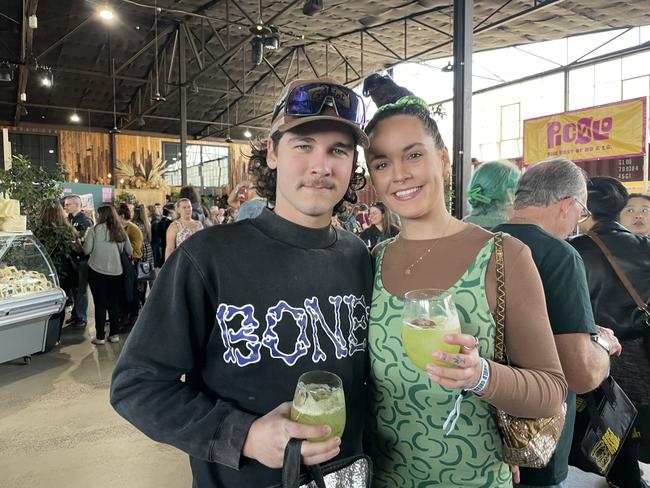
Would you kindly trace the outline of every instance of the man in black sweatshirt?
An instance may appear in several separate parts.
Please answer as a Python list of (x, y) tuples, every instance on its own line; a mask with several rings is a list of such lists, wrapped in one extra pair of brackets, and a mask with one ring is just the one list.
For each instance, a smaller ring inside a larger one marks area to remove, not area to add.
[(302, 443), (303, 463), (313, 464), (360, 453), (365, 393), (364, 377), (368, 318), (372, 284), (371, 258), (363, 242), (349, 232), (329, 226), (333, 210), (356, 200), (355, 193), (366, 181), (357, 162), (357, 145), (366, 146), (368, 141), (360, 126), (363, 122), (363, 103), (357, 94), (330, 79), (293, 82), (277, 103), (266, 147), (254, 149), (249, 166), (259, 193), (275, 206), (273, 212), (265, 208), (260, 217), (201, 231), (179, 246), (164, 266), (116, 365), (111, 386), (111, 403), (120, 414), (153, 439), (175, 446), (189, 454), (195, 487), (264, 487), (280, 483), (284, 448), (290, 437), (307, 439), (328, 435), (330, 427), (302, 425), (288, 420), (292, 396), (299, 376), (306, 371), (327, 370), (341, 377), (346, 399), (346, 426), (342, 438)]

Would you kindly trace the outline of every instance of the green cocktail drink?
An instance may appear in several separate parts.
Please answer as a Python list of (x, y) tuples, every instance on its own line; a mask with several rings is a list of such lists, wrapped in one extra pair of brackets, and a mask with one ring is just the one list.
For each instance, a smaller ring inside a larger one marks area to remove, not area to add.
[(431, 289), (423, 289), (407, 292), (404, 297), (404, 307), (402, 313), (402, 338), (404, 351), (417, 368), (425, 371), (427, 363), (445, 367), (453, 367), (450, 363), (434, 360), (432, 356), (433, 352), (438, 351), (458, 354), (461, 346), (448, 344), (444, 340), (444, 335), (461, 333), (460, 322), (452, 295), (445, 290)]
[(421, 370), (425, 370), (427, 364), (433, 364), (445, 367), (452, 367), (450, 363), (436, 360), (432, 358), (432, 352), (437, 351), (447, 352), (456, 354), (460, 352), (460, 346), (448, 344), (444, 340), (445, 334), (456, 334), (462, 332), (457, 317), (455, 321), (442, 317), (436, 317), (432, 320), (420, 319), (415, 319), (403, 322), (402, 335), (403, 347), (410, 360)]
[(331, 435), (307, 439), (313, 442), (318, 442), (342, 435), (345, 427), (346, 419), (345, 397), (340, 378), (334, 374), (326, 372), (314, 371), (302, 375), (297, 384), (290, 415), (291, 420), (306, 425), (328, 425), (331, 429)]

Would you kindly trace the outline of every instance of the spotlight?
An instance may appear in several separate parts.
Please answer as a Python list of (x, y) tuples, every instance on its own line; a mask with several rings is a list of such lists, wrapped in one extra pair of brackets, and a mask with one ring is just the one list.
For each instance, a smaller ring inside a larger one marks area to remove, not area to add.
[(75, 123), (79, 123), (81, 120), (79, 116), (76, 112), (74, 112), (70, 115), (69, 120), (70, 122)]
[(272, 50), (277, 50), (280, 46), (280, 36), (278, 28), (272, 25), (268, 26), (270, 33), (266, 35), (263, 39), (263, 45), (265, 49)]
[(307, 0), (303, 7), (303, 14), (308, 16), (312, 16), (318, 13), (323, 10), (323, 0)]
[(21, 116), (26, 116), (28, 115), (28, 111), (24, 105), (22, 103), (20, 106), (20, 112)]
[(161, 102), (165, 102), (166, 100), (166, 98), (162, 96), (159, 92), (157, 92), (151, 97), (151, 101)]
[(37, 71), (40, 75), (40, 85), (47, 88), (51, 88), (54, 83), (54, 79), (53, 74), (51, 69), (46, 67), (37, 67)]
[(449, 62), (448, 60), (448, 64), (442, 68), (441, 67), (441, 71), (446, 73), (449, 72), (453, 72), (454, 67), (450, 60)]
[(146, 124), (144, 117), (141, 114), (135, 121), (137, 126), (140, 127), (144, 127)]
[(246, 129), (243, 134), (244, 136), (245, 137), (250, 139), (252, 136), (252, 132), (251, 134), (250, 130)]
[(74, 179), (74, 183), (78, 183), (79, 182), (78, 178), (75, 177)]
[(106, 5), (100, 10), (99, 15), (102, 19), (109, 21), (113, 20), (114, 16), (114, 14), (112, 10)]
[(251, 40), (251, 61), (254, 66), (258, 66), (262, 63), (264, 54), (263, 51), (264, 48), (262, 38), (260, 37), (256, 37)]
[(0, 65), (0, 82), (12, 82), (14, 77), (14, 69), (12, 65), (7, 62), (2, 62)]
[(112, 129), (109, 130), (109, 134), (120, 134), (121, 132), (121, 130), (116, 127), (118, 126), (114, 125)]
[(229, 134), (225, 139), (225, 142), (228, 143), (233, 143), (233, 139), (232, 139)]

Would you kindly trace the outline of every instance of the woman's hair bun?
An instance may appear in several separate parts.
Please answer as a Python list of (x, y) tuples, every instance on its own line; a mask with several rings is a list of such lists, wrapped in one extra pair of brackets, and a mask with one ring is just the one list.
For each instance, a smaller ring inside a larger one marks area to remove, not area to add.
[(627, 189), (615, 178), (603, 176), (593, 176), (587, 184), (588, 196), (587, 206), (596, 220), (615, 220), (627, 203), (628, 195)]
[(377, 107), (396, 102), (396, 101), (405, 96), (413, 95), (413, 93), (407, 89), (396, 84), (390, 77), (377, 74), (372, 74), (364, 80), (363, 91), (364, 96), (370, 96)]

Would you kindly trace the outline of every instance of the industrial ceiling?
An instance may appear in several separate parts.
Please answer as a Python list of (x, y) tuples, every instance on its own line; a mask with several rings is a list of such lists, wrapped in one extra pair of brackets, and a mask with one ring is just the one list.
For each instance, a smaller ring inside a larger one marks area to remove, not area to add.
[[(408, 61), (422, 61), (451, 55), (453, 3), (434, 0), (318, 0), (157, 0), (120, 1), (86, 0), (3, 0), (0, 4), (0, 120), (10, 124), (37, 123), (69, 126), (71, 113), (79, 115), (79, 125), (108, 130), (112, 128), (180, 134), (180, 85), (186, 89), (189, 138), (221, 137), (243, 138), (245, 129), (263, 137), (275, 99), (287, 82), (297, 77), (331, 76), (355, 86), (368, 74)], [(474, 5), (474, 51), (478, 51), (566, 37), (574, 34), (650, 24), (649, 0), (475, 0)], [(103, 10), (113, 11), (112, 21), (98, 15)], [(53, 82), (49, 87), (43, 77)]]

